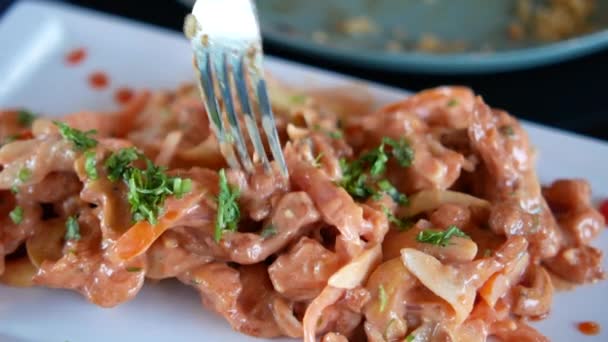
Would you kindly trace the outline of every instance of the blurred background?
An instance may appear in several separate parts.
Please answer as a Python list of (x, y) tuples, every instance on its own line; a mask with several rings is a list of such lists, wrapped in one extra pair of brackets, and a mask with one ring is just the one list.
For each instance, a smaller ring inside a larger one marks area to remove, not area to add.
[[(503, 108), (522, 118), (598, 138), (608, 140), (608, 108), (605, 82), (608, 78), (608, 0), (306, 0), (257, 0), (267, 54), (414, 91), (443, 84), (461, 84), (471, 87), (493, 106)], [(69, 3), (181, 32), (184, 16), (189, 12), (192, 1), (187, 0), (46, 0)], [(0, 17), (7, 8), (20, 0), (0, 0)]]

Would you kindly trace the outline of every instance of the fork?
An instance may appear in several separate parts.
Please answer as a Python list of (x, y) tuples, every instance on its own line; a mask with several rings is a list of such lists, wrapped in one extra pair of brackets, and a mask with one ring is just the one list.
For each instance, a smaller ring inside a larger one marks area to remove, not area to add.
[[(267, 172), (271, 170), (269, 159), (266, 154), (258, 126), (254, 109), (257, 104), (261, 119), (262, 127), (268, 141), (268, 146), (283, 175), (287, 176), (287, 168), (279, 139), (263, 73), (263, 58), (262, 43), (255, 5), (252, 0), (197, 0), (192, 9), (192, 13), (187, 16), (184, 23), (184, 33), (190, 41), (194, 54), (195, 69), (198, 74), (198, 84), (213, 131), (218, 139), (220, 149), (230, 167), (237, 168), (241, 166), (250, 174), (254, 169), (252, 161), (258, 156)], [(254, 159), (249, 156), (233, 98), (237, 100), (240, 106), (249, 138), (254, 148)], [(240, 163), (235, 156), (234, 147), (236, 147)]]

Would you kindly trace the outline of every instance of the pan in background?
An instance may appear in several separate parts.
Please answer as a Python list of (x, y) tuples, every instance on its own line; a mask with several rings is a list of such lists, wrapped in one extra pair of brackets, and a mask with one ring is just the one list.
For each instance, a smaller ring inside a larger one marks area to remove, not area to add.
[[(582, 25), (570, 17), (565, 17), (558, 12), (544, 12), (558, 15), (539, 22), (531, 15), (527, 25), (517, 18), (517, 0), (426, 0), (257, 0), (262, 29), (266, 41), (303, 53), (354, 65), (370, 67), (387, 70), (435, 73), (481, 73), (512, 70), (553, 63), (593, 52), (608, 46), (608, 0), (595, 0), (595, 8)], [(557, 33), (566, 30), (571, 23), (576, 33), (571, 38), (552, 41), (542, 41), (533, 37), (540, 26), (541, 34), (561, 36)], [(529, 4), (537, 5), (544, 2), (539, 0), (529, 0)], [(588, 4), (591, 0), (578, 0)], [(548, 21), (559, 25), (547, 25)], [(565, 2), (577, 0), (559, 0)], [(441, 51), (431, 53), (424, 51)]]

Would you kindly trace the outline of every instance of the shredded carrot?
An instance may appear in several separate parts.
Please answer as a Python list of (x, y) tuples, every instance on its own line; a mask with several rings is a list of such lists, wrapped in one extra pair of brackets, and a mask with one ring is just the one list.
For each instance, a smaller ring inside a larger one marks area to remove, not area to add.
[(207, 191), (197, 191), (193, 190), (189, 195), (181, 199), (172, 199), (166, 206), (167, 210), (159, 219), (156, 225), (152, 225), (147, 221), (140, 221), (136, 223), (124, 233), (110, 251), (110, 256), (121, 261), (127, 261), (144, 253), (165, 231), (174, 226), (176, 222), (181, 218), (195, 205), (202, 200)]

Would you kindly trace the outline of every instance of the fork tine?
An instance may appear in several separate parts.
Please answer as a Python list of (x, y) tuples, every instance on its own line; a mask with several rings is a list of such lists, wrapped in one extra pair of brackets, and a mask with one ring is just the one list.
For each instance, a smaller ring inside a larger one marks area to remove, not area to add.
[(242, 111), (245, 116), (245, 121), (248, 132), (256, 153), (261, 159), (266, 171), (270, 171), (270, 165), (264, 149), (255, 118), (255, 115), (251, 105), (247, 87), (247, 81), (244, 69), (244, 55), (241, 55), (233, 59), (232, 63), (234, 80), (241, 106)]
[(231, 136), (235, 143), (237, 151), (239, 155), (241, 163), (247, 172), (253, 172), (253, 165), (249, 157), (246, 145), (243, 140), (243, 135), (237, 115), (234, 109), (233, 100), (231, 91), (229, 67), (226, 52), (222, 52), (220, 57), (214, 61), (216, 74), (222, 95), (224, 106), (231, 129)]
[(207, 50), (202, 56), (202, 70), (201, 65), (197, 62), (202, 88), (204, 94), (206, 111), (212, 124), (212, 128), (215, 132), (219, 143), (220, 149), (224, 154), (228, 163), (231, 168), (240, 168), (240, 165), (236, 159), (231, 144), (227, 143), (223, 122), (219, 109), (218, 100), (215, 94), (214, 82), (212, 77), (214, 75), (211, 64), (210, 55)]
[(262, 117), (262, 126), (269, 141), (269, 145), (274, 159), (277, 161), (284, 176), (288, 175), (286, 163), (282, 151), (280, 142), (277, 131), (273, 113), (268, 94), (265, 79), (261, 78), (257, 81), (257, 91), (256, 91)]

